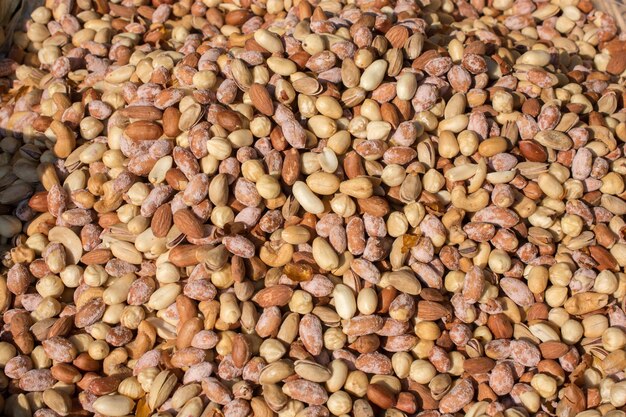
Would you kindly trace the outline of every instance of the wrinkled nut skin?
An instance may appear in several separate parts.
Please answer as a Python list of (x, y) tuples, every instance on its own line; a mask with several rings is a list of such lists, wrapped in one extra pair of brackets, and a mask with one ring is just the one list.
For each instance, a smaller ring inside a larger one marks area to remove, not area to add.
[(439, 408), (442, 412), (453, 413), (460, 410), (472, 400), (475, 391), (471, 381), (466, 379), (462, 381), (451, 389), (440, 401)]
[(326, 403), (328, 396), (325, 390), (321, 385), (308, 381), (300, 379), (287, 382), (283, 386), (283, 392), (292, 398), (312, 405), (321, 405)]

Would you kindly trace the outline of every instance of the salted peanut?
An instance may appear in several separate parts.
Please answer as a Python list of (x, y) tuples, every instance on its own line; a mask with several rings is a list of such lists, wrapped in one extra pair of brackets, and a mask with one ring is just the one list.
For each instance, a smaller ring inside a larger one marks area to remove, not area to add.
[(281, 238), (286, 242), (292, 244), (300, 244), (308, 242), (311, 236), (309, 231), (305, 227), (299, 226), (289, 226), (282, 230), (281, 234)]
[(263, 175), (257, 179), (256, 183), (256, 187), (258, 192), (260, 196), (266, 199), (271, 199), (275, 198), (279, 196), (281, 191), (280, 189), (280, 185), (276, 179), (272, 176), (268, 175)]
[(543, 374), (536, 374), (531, 381), (531, 386), (544, 398), (548, 398), (552, 397), (556, 393), (557, 387), (555, 379)]
[(486, 157), (490, 157), (503, 152), (507, 149), (508, 145), (505, 139), (501, 137), (492, 137), (482, 141), (478, 147), (478, 151), (481, 155)]
[(396, 86), (397, 94), (398, 98), (402, 100), (408, 100), (412, 99), (415, 94), (417, 90), (417, 83), (416, 79), (414, 75), (410, 73), (406, 73), (399, 76), (398, 82)]
[(360, 81), (360, 87), (367, 91), (371, 91), (380, 85), (383, 78), (388, 65), (387, 61), (382, 59), (373, 62), (364, 70), (361, 76)]
[(316, 109), (323, 115), (335, 120), (340, 118), (343, 114), (340, 103), (335, 99), (331, 97), (327, 96), (321, 96), (316, 99), (315, 104)]
[(373, 186), (371, 182), (366, 178), (355, 178), (342, 182), (339, 187), (339, 191), (344, 194), (356, 198), (367, 198), (372, 196), (373, 192)]
[(269, 31), (264, 29), (260, 29), (254, 33), (254, 39), (264, 48), (272, 53), (279, 52), (283, 52), (283, 46), (281, 41), (279, 37), (275, 34)]
[(0, 403), (1, 415), (71, 415), (76, 407), (101, 415), (137, 415), (310, 416), (501, 415), (612, 416), (626, 405), (624, 384), (626, 264), (623, 142), (626, 138), (621, 79), (626, 71), (621, 13), (586, 1), (543, 4), (495, 0), (488, 5), (452, 1), (428, 6), (423, 17), (395, 4), (281, 2), (161, 2), (77, 2), (48, 2), (25, 16), (16, 13), (0, 70), (5, 99), (0, 105), (0, 234), (6, 247), (0, 283), (0, 300), (5, 336), (0, 344), (0, 362), (10, 394)]
[(311, 190), (304, 182), (297, 181), (293, 186), (294, 197), (305, 209), (308, 213), (318, 214), (322, 212), (324, 208), (322, 202)]
[(550, 197), (557, 199), (562, 198), (564, 192), (562, 187), (560, 183), (549, 173), (539, 174), (538, 183), (543, 192)]
[(109, 396), (104, 396), (97, 399), (93, 404), (94, 410), (100, 413), (115, 416), (123, 416), (129, 414), (132, 410), (134, 406), (134, 402), (130, 398), (120, 395), (113, 395)]
[(309, 119), (308, 126), (315, 135), (321, 138), (328, 138), (335, 134), (337, 130), (337, 126), (333, 119), (326, 116), (320, 115), (314, 115)]
[[(376, 311), (377, 303), (376, 293), (370, 288), (365, 288), (359, 292), (357, 302), (357, 306), (360, 313), (366, 315), (372, 314)], [(351, 310), (347, 309), (342, 317), (343, 318), (351, 318), (354, 313)], [(340, 292), (339, 295), (335, 295), (335, 298), (340, 302), (344, 300), (344, 299)], [(346, 293), (345, 297), (347, 297), (349, 303), (352, 301), (352, 296), (351, 298), (350, 293)]]
[(330, 205), (333, 212), (345, 218), (352, 216), (356, 212), (357, 208), (356, 204), (352, 198), (347, 195), (340, 193), (336, 193), (334, 198), (331, 200)]
[(315, 172), (307, 177), (306, 182), (310, 189), (315, 193), (321, 195), (332, 195), (338, 190), (340, 186), (340, 181), (338, 177), (333, 174), (325, 172)]
[(339, 284), (335, 286), (333, 292), (333, 296), (335, 300), (335, 304), (337, 313), (341, 318), (346, 319), (350, 319), (355, 315), (357, 307), (355, 296), (353, 290), (347, 286), (343, 284)]
[(325, 239), (318, 237), (313, 240), (312, 249), (312, 254), (317, 264), (324, 269), (329, 270), (333, 270), (339, 266), (339, 259), (337, 254), (329, 243)]

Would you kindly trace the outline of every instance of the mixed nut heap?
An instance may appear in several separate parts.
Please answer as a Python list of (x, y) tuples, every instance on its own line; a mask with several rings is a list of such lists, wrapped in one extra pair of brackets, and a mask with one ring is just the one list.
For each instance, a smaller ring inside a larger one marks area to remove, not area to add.
[(385, 416), (626, 417), (626, 288), (625, 113), (626, 37), (618, 36), (613, 17), (593, 9), (589, 0), (397, 0), (313, 0), (178, 0), (50, 0), (34, 11), (6, 59), (0, 61), (0, 89), (6, 93), (0, 109), (0, 242), (10, 247), (3, 259), (7, 272), (0, 280), (0, 364), (1, 414), (11, 417), (101, 416), (268, 417)]

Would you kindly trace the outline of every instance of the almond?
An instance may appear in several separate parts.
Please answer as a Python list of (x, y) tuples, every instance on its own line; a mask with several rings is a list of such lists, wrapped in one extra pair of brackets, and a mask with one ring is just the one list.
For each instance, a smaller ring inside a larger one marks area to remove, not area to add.
[(467, 92), (470, 88), (472, 81), (472, 77), (470, 73), (464, 68), (460, 65), (453, 65), (446, 75), (450, 84), (455, 91), (463, 92)]
[[(464, 282), (462, 294), (468, 303), (476, 303), (481, 297), (485, 287), (483, 271), (478, 267), (475, 266), (467, 272)], [(473, 235), (467, 230), (469, 225), (479, 226), (475, 227), (481, 231), (478, 233), (484, 233), (484, 229), (483, 225), (494, 227), (486, 223), (470, 223), (464, 227), (464, 230), (469, 236)], [(490, 229), (487, 233), (488, 236), (492, 237)]]
[(529, 322), (533, 320), (547, 320), (550, 309), (550, 307), (543, 303), (535, 303), (527, 310), (526, 315), (527, 321)]
[(166, 173), (165, 179), (168, 185), (174, 189), (178, 191), (185, 190), (188, 184), (189, 180), (181, 170), (177, 168), (170, 168)]
[(496, 339), (507, 339), (512, 337), (513, 333), (513, 327), (508, 317), (502, 313), (498, 314), (490, 315), (488, 319), (487, 325), (493, 334)]
[(154, 214), (151, 221), (151, 225), (152, 231), (155, 237), (161, 238), (166, 236), (171, 227), (173, 219), (171, 208), (170, 204), (166, 204), (159, 207)]
[(174, 223), (182, 233), (192, 238), (200, 238), (204, 237), (204, 229), (201, 221), (195, 215), (190, 209), (182, 209), (174, 212), (173, 219)]
[(282, 172), (282, 178), (285, 183), (286, 184), (291, 186), (297, 181), (300, 174), (301, 162), (300, 155), (297, 149), (292, 148), (284, 152), (285, 155), (283, 161)]
[(218, 124), (228, 131), (231, 132), (242, 128), (242, 122), (239, 113), (232, 110), (222, 110), (217, 113), (216, 117)]
[(537, 117), (539, 113), (541, 110), (541, 106), (540, 102), (536, 99), (534, 98), (530, 98), (532, 99), (528, 99), (523, 103), (522, 108), (522, 112), (525, 114), (531, 115), (533, 117)]
[(179, 128), (178, 129), (179, 121), (181, 116), (181, 112), (175, 107), (169, 107), (164, 110), (163, 115), (163, 127), (164, 135), (171, 138), (178, 136), (181, 132)]
[(327, 17), (325, 13), (320, 7), (316, 7), (313, 12), (313, 13), (311, 17), (311, 21), (319, 22), (327, 20)]
[(48, 329), (47, 337), (50, 338), (57, 336), (65, 336), (69, 334), (73, 327), (74, 320), (72, 316), (64, 316), (56, 320), (52, 326)]
[(188, 347), (176, 351), (172, 356), (171, 360), (171, 364), (177, 368), (187, 368), (194, 365), (201, 363), (205, 360), (205, 351), (201, 349), (192, 347)]
[(511, 357), (517, 364), (529, 367), (534, 367), (539, 363), (541, 359), (541, 355), (539, 349), (535, 345), (530, 342), (526, 340), (514, 340), (510, 342), (511, 353)]
[(393, 48), (402, 48), (409, 36), (409, 30), (405, 26), (399, 25), (394, 26), (385, 33), (385, 37), (390, 43)]
[(520, 151), (524, 157), (529, 161), (534, 162), (546, 162), (548, 155), (546, 149), (535, 141), (533, 140), (524, 140), (519, 142), (519, 147)]
[(255, 246), (250, 240), (243, 236), (239, 235), (232, 236), (227, 236), (223, 238), (222, 242), (226, 247), (228, 251), (237, 256), (248, 259), (253, 257), (255, 253)]
[(557, 359), (561, 357), (566, 354), (569, 350), (569, 346), (564, 343), (555, 341), (550, 341), (546, 342), (542, 342), (539, 346), (540, 351), (544, 359)]
[(435, 50), (430, 50), (424, 51), (421, 55), (414, 60), (412, 64), (412, 68), (419, 70), (423, 70), (426, 64), (432, 60), (440, 56), (440, 54)]
[(232, 397), (230, 389), (225, 386), (218, 380), (214, 378), (205, 378), (201, 381), (202, 383), (202, 388), (203, 394), (211, 401), (223, 405), (227, 404), (232, 401)]
[(91, 251), (84, 254), (81, 258), (81, 262), (87, 265), (101, 264), (106, 264), (113, 257), (111, 251), (108, 249), (95, 249)]
[(387, 337), (382, 346), (386, 351), (391, 352), (397, 352), (408, 351), (415, 347), (418, 341), (418, 337), (408, 334), (404, 334), (406, 335), (392, 336)]
[(470, 358), (466, 359), (463, 363), (463, 367), (465, 371), (472, 375), (489, 372), (495, 366), (495, 362), (493, 359), (485, 357), (480, 357), (476, 358)]
[(519, 216), (512, 210), (496, 206), (488, 206), (475, 213), (471, 221), (480, 222), (484, 222), (494, 224), (503, 228), (511, 228), (519, 222)]
[(496, 395), (506, 395), (510, 393), (515, 383), (515, 378), (513, 372), (513, 366), (509, 362), (501, 361), (503, 362), (498, 362), (492, 370), (489, 376), (489, 385)]
[(390, 103), (386, 102), (381, 105), (381, 113), (382, 119), (392, 125), (393, 128), (396, 129), (402, 120), (400, 113), (396, 107), (396, 106)]
[(364, 335), (366, 336), (361, 336), (357, 338), (355, 342), (348, 345), (349, 348), (356, 351), (360, 353), (370, 353), (376, 351), (380, 346), (380, 338), (376, 335)]
[(285, 285), (273, 285), (275, 286), (268, 287), (261, 290), (252, 298), (252, 302), (253, 301), (263, 308), (275, 306), (283, 306), (287, 304), (290, 300), (293, 293), (293, 290), (289, 287)]
[(417, 311), (417, 317), (422, 320), (426, 320), (433, 321), (438, 320), (444, 317), (450, 317), (451, 313), (450, 309), (442, 305), (442, 304), (430, 301), (419, 301)]
[(274, 113), (274, 106), (271, 97), (266, 88), (262, 85), (257, 83), (253, 83), (250, 88), (248, 92), (254, 106), (263, 114), (267, 116), (272, 116)]
[(251, 357), (252, 351), (251, 343), (248, 340), (244, 334), (238, 334), (233, 337), (232, 344), (232, 358), (233, 362), (236, 367), (241, 368), (246, 364)]
[(604, 46), (609, 55), (614, 55), (621, 52), (626, 50), (626, 41), (620, 40), (616, 37), (609, 42), (605, 43)]
[(182, 100), (186, 94), (184, 90), (179, 88), (171, 87), (163, 90), (158, 93), (155, 98), (153, 104), (158, 108), (163, 110), (164, 109), (170, 108)]
[(622, 51), (612, 54), (606, 69), (607, 72), (614, 75), (619, 75), (626, 70), (626, 51)]
[(396, 398), (394, 394), (390, 389), (385, 386), (381, 384), (368, 384), (367, 389), (367, 397), (370, 402), (374, 404), (383, 409), (388, 409), (394, 406), (396, 402)]
[(141, 120), (132, 123), (128, 125), (124, 131), (124, 134), (131, 139), (136, 141), (145, 140), (155, 140), (159, 138), (163, 134), (163, 130), (161, 126), (151, 121)]
[(534, 302), (534, 296), (530, 290), (525, 282), (519, 279), (506, 277), (500, 280), (500, 286), (505, 294), (518, 305), (524, 307), (530, 307)]

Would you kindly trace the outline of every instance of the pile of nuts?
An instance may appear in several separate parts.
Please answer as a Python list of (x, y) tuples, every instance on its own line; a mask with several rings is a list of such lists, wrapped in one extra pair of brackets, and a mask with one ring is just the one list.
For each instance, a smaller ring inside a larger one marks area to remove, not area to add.
[(15, 35), (9, 57), (0, 61), (0, 162), (0, 242), (6, 249), (0, 281), (0, 414), (7, 416), (355, 417), (448, 416), (489, 417), (626, 417), (626, 220), (626, 111), (626, 40), (610, 15), (594, 10), (590, 0), (227, 0), (47, 0)]

